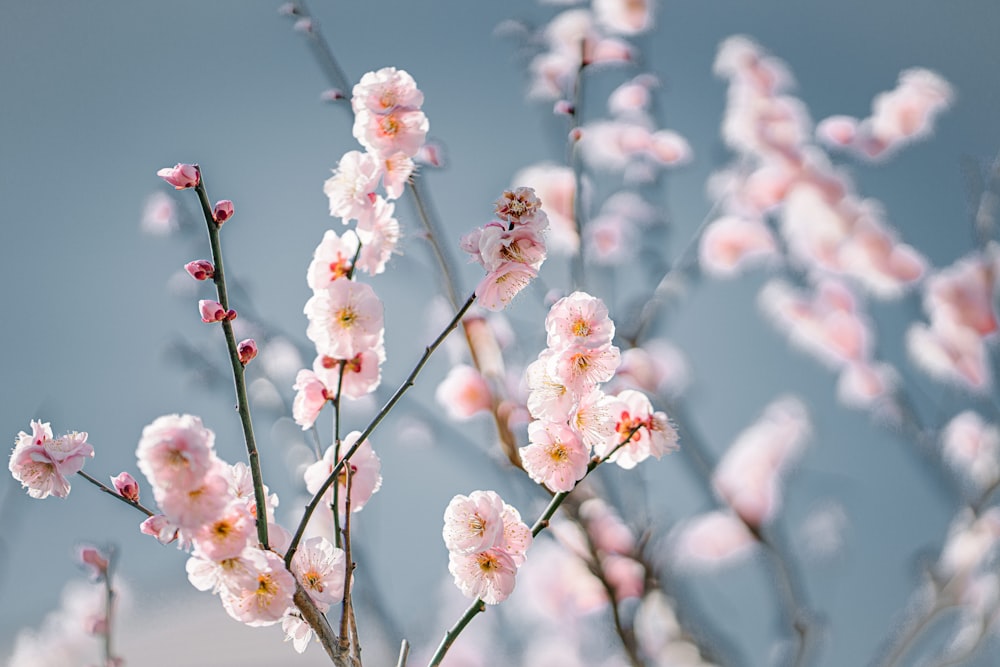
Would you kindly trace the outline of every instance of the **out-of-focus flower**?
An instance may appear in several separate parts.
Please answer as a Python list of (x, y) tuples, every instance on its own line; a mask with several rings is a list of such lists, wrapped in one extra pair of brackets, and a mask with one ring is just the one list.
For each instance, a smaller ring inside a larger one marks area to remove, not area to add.
[(436, 400), (446, 411), (451, 419), (460, 420), (465, 420), (480, 412), (487, 411), (492, 407), (493, 397), (489, 387), (478, 370), (466, 364), (459, 364), (452, 367), (445, 379), (439, 384), (435, 393)]

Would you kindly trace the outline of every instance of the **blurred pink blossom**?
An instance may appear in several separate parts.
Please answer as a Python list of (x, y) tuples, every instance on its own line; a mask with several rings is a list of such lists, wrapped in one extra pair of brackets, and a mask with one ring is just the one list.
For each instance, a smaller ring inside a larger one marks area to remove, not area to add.
[(452, 367), (444, 380), (439, 384), (435, 393), (436, 400), (445, 410), (450, 418), (456, 420), (465, 420), (480, 412), (488, 411), (492, 408), (493, 396), (488, 385), (478, 371), (474, 367), (464, 364), (459, 364)]

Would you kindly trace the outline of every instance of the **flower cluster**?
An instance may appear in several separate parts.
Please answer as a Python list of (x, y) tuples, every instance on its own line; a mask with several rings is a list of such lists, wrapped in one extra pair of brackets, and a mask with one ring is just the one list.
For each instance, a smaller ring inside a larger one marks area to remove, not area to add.
[(357, 237), (350, 231), (340, 238), (332, 231), (328, 231), (316, 251), (307, 275), (314, 294), (306, 303), (304, 311), (309, 320), (307, 335), (316, 345), (317, 354), (312, 369), (299, 370), (294, 387), (297, 392), (293, 405), (294, 420), (304, 429), (311, 428), (326, 401), (337, 399), (339, 390), (347, 398), (357, 399), (375, 390), (381, 379), (380, 365), (385, 361), (383, 304), (370, 285), (353, 280), (352, 276), (358, 245)]
[(469, 496), (457, 495), (450, 502), (444, 514), (443, 538), (449, 553), (449, 569), (458, 588), (468, 597), (481, 599), (488, 604), (496, 604), (507, 598), (514, 589), (516, 572), (526, 559), (525, 552), (533, 540), (531, 532), (515, 508), (507, 504), (494, 491), (474, 491)]
[(586, 475), (591, 453), (616, 462), (623, 468), (631, 468), (651, 455), (657, 457), (676, 448), (677, 434), (663, 413), (654, 411), (647, 397), (639, 391), (627, 389), (614, 396), (606, 395), (597, 385), (611, 380), (620, 362), (620, 350), (612, 344), (615, 327), (602, 300), (582, 292), (575, 292), (553, 304), (546, 319), (547, 347), (526, 370), (529, 393), (527, 406), (534, 420), (528, 427), (529, 445), (520, 449), (522, 464), (532, 479), (554, 491), (569, 491)]
[[(362, 246), (356, 262), (358, 267), (372, 275), (382, 272), (400, 237), (399, 223), (394, 216), (394, 200), (399, 198), (414, 169), (414, 158), (424, 144), (429, 125), (426, 116), (420, 109), (424, 96), (407, 72), (390, 67), (365, 74), (354, 88), (351, 104), (355, 115), (353, 134), (367, 151), (350, 151), (343, 155), (333, 176), (324, 183), (324, 192), (328, 196), (331, 215), (342, 218), (345, 224), (351, 220), (357, 220), (357, 230), (346, 232), (344, 242)], [(376, 192), (380, 182), (385, 193), (384, 197)]]
[(40, 499), (52, 495), (62, 498), (67, 496), (71, 487), (68, 477), (82, 470), (86, 459), (94, 456), (94, 449), (87, 441), (88, 434), (84, 432), (72, 432), (54, 439), (50, 424), (32, 420), (31, 424), (32, 434), (20, 431), (9, 461), (9, 469), (15, 479), (21, 482), (31, 497)]
[[(382, 480), (380, 473), (381, 462), (366, 439), (349, 459), (348, 464), (350, 471), (350, 499), (352, 512), (360, 511), (375, 492), (380, 488)], [(335, 444), (328, 447), (321, 459), (309, 466), (304, 473), (307, 490), (313, 494), (317, 493), (340, 459), (342, 454), (354, 446), (361, 434), (359, 431), (352, 431), (340, 443), (339, 449)], [(337, 506), (341, 516), (346, 513), (348, 474), (343, 468), (338, 476)], [(324, 496), (325, 506), (330, 507), (335, 500), (332, 488)]]
[(547, 253), (543, 234), (548, 229), (548, 220), (539, 200), (531, 188), (521, 187), (506, 192), (495, 203), (495, 212), (497, 219), (461, 238), (461, 248), (486, 269), (487, 274), (475, 289), (479, 304), (491, 311), (501, 311), (538, 273)]
[[(303, 651), (311, 635), (302, 633), (300, 618), (292, 601), (296, 578), (322, 611), (341, 598), (344, 579), (344, 554), (322, 537), (305, 541), (296, 552), (288, 571), (280, 554), (289, 542), (288, 532), (270, 519), (279, 500), (264, 487), (267, 506), (262, 512), (257, 507), (249, 467), (242, 462), (231, 465), (217, 457), (214, 448), (214, 433), (192, 415), (165, 415), (144, 428), (137, 450), (138, 468), (146, 475), (162, 514), (147, 519), (141, 530), (166, 542), (178, 537), (181, 546), (192, 551), (186, 567), (189, 579), (196, 588), (219, 594), (226, 611), (235, 619), (252, 626), (270, 625), (282, 621), (287, 634), (296, 639), (296, 648)], [(256, 522), (268, 521), (271, 550), (262, 549), (256, 542)]]

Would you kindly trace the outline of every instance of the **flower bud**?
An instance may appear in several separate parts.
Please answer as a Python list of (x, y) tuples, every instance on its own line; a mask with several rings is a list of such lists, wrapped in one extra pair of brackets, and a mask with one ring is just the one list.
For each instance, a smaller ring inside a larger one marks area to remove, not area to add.
[(559, 100), (554, 104), (553, 112), (557, 115), (564, 115), (571, 116), (576, 112), (574, 107), (568, 100)]
[(224, 319), (230, 321), (234, 321), (237, 317), (237, 313), (234, 309), (229, 309), (225, 314)]
[(195, 165), (180, 163), (171, 168), (165, 168), (158, 170), (157, 175), (179, 190), (197, 186), (200, 181), (200, 175), (199, 168)]
[(314, 29), (314, 25), (311, 18), (304, 17), (299, 19), (294, 23), (293, 28), (296, 31), (306, 34), (312, 34)]
[(345, 98), (344, 92), (336, 88), (331, 88), (322, 92), (320, 96), (321, 101), (328, 102), (334, 102)]
[(211, 300), (200, 300), (199, 305), (202, 321), (208, 323), (218, 322), (227, 318), (227, 312), (219, 302)]
[(111, 478), (115, 491), (122, 497), (136, 504), (139, 500), (139, 494), (140, 494), (138, 482), (127, 472), (122, 472), (118, 475)]
[(232, 201), (228, 200), (219, 200), (214, 206), (212, 214), (215, 221), (218, 225), (222, 225), (227, 220), (233, 216), (234, 212), (234, 207)]
[(237, 346), (238, 355), (241, 362), (244, 366), (257, 356), (258, 352), (257, 344), (255, 342), (252, 338), (248, 338), (239, 342)]
[(200, 281), (213, 278), (215, 268), (211, 261), (205, 260), (196, 260), (186, 264), (184, 268), (194, 279)]

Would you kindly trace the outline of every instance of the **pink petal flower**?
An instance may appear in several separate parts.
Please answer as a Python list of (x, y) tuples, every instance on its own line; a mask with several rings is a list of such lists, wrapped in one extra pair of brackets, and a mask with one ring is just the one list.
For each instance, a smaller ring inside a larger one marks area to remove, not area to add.
[(214, 446), (214, 433), (203, 426), (200, 417), (174, 414), (160, 417), (144, 428), (136, 452), (139, 468), (155, 488), (167, 488), (192, 489), (201, 485), (202, 481), (215, 464)]
[(519, 449), (520, 457), (525, 470), (532, 480), (556, 492), (572, 490), (578, 481), (585, 476), (589, 461), (589, 450), (568, 426), (546, 422), (536, 421), (529, 424), (528, 435), (530, 444)]
[(352, 90), (352, 107), (355, 113), (366, 110), (375, 114), (387, 114), (396, 109), (417, 109), (421, 107), (424, 99), (423, 94), (417, 87), (415, 81), (408, 72), (391, 67), (387, 67), (373, 72), (366, 73)]
[(199, 309), (203, 323), (211, 323), (220, 322), (227, 319), (227, 311), (219, 302), (212, 300), (199, 300)]
[(499, 549), (492, 549), (476, 553), (466, 553), (449, 552), (449, 570), (453, 576), (456, 585), (465, 597), (482, 599), (486, 604), (497, 604), (507, 598), (515, 588), (516, 565), (509, 554)]
[[(380, 488), (382, 480), (380, 473), (380, 460), (371, 447), (370, 442), (365, 440), (348, 462), (351, 472), (351, 512), (359, 512), (375, 492)], [(339, 461), (336, 445), (331, 445), (324, 454), (323, 458), (308, 467), (304, 474), (307, 490), (311, 493), (316, 493)], [(336, 482), (339, 486), (338, 497), (338, 511), (343, 515), (346, 508), (347, 494), (346, 490), (347, 474), (343, 467)], [(340, 446), (341, 453), (348, 451), (362, 434), (358, 431), (353, 431), (344, 438)], [(333, 502), (333, 491), (330, 487), (323, 498), (328, 504)]]
[(196, 165), (179, 163), (171, 168), (165, 168), (158, 170), (157, 175), (179, 190), (197, 186), (200, 181), (200, 172)]
[(140, 531), (144, 534), (155, 537), (162, 544), (168, 544), (177, 539), (178, 535), (177, 527), (170, 522), (164, 514), (157, 514), (146, 519), (140, 525)]
[(504, 524), (503, 520), (504, 502), (494, 491), (473, 491), (469, 496), (457, 495), (451, 500), (444, 514), (443, 538), (446, 546), (450, 552), (470, 554), (502, 547), (504, 535)]
[(493, 404), (493, 396), (487, 383), (474, 367), (464, 364), (459, 364), (452, 367), (445, 379), (439, 384), (435, 394), (436, 401), (446, 410), (449, 417), (454, 420), (465, 420), (480, 412), (489, 411)]
[(757, 541), (744, 523), (736, 517), (726, 512), (716, 511), (698, 516), (683, 523), (671, 534), (674, 560), (679, 567), (696, 570), (711, 570), (733, 563), (746, 557), (757, 546)]
[(749, 265), (763, 263), (776, 256), (777, 248), (774, 237), (766, 225), (758, 219), (746, 219), (733, 216), (724, 216), (709, 224), (699, 240), (699, 258), (702, 269), (715, 277), (732, 277)]
[(987, 424), (981, 416), (970, 410), (966, 410), (954, 417), (942, 430), (941, 437), (943, 458), (953, 467), (974, 483), (978, 489), (984, 489), (995, 483), (1000, 476), (1000, 431), (995, 424)]
[(477, 300), (482, 307), (492, 311), (499, 311), (504, 309), (522, 289), (526, 287), (537, 275), (537, 269), (521, 263), (508, 261), (503, 263), (485, 276), (476, 289)]
[(338, 236), (333, 230), (327, 230), (314, 252), (313, 258), (307, 270), (307, 282), (310, 288), (316, 291), (324, 289), (333, 281), (347, 277), (350, 273), (359, 245), (359, 240), (354, 230), (347, 230), (342, 236)]
[(370, 285), (349, 280), (335, 280), (323, 289), (315, 292), (305, 305), (304, 311), (309, 320), (306, 335), (316, 344), (318, 353), (340, 359), (352, 359), (359, 353), (377, 346), (383, 335), (383, 305)]
[(346, 563), (344, 550), (335, 547), (323, 537), (313, 537), (303, 541), (292, 560), (291, 569), (303, 587), (317, 605), (328, 606), (340, 602), (343, 597)]
[(330, 215), (343, 218), (345, 223), (349, 220), (361, 218), (369, 212), (373, 206), (373, 196), (382, 175), (381, 164), (378, 158), (374, 155), (357, 151), (349, 151), (343, 155), (333, 176), (324, 182), (324, 193), (328, 196)]
[(107, 556), (94, 546), (88, 545), (81, 545), (77, 551), (77, 560), (82, 564), (90, 569), (92, 578), (96, 580), (106, 577), (109, 565), (109, 561)]
[(295, 578), (285, 567), (281, 556), (271, 551), (251, 549), (246, 551), (246, 558), (253, 568), (245, 574), (233, 580), (222, 592), (222, 601), (227, 612), (234, 618), (250, 626), (262, 626), (271, 625), (280, 621), (286, 610), (293, 605), (292, 599), (295, 589)]
[(332, 398), (331, 394), (335, 394), (335, 389), (332, 393), (314, 371), (304, 369), (299, 371), (293, 389), (297, 392), (293, 402), (293, 419), (304, 431), (312, 427), (326, 402)]
[[(624, 390), (615, 397), (615, 403), (608, 407), (615, 419), (615, 429), (611, 436), (595, 447), (595, 454), (603, 457), (611, 455), (608, 460), (626, 469), (630, 469), (650, 456), (658, 459), (664, 454), (677, 450), (678, 434), (663, 412), (655, 411), (644, 393), (632, 390)], [(630, 438), (623, 446), (619, 446), (626, 438)]]

